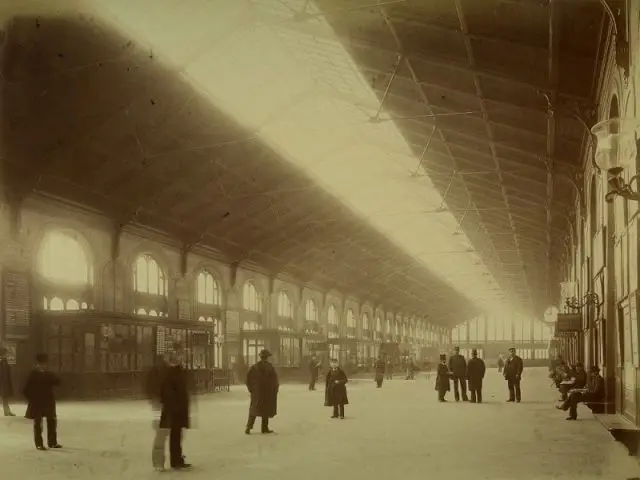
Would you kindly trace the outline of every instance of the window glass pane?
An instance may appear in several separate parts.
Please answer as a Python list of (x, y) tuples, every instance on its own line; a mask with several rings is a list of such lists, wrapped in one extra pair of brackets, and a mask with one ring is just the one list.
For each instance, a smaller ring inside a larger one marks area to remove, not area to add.
[(38, 255), (38, 272), (45, 278), (53, 282), (74, 285), (82, 285), (90, 283), (90, 264), (84, 249), (76, 239), (72, 235), (59, 232), (50, 232), (44, 236), (41, 248)]

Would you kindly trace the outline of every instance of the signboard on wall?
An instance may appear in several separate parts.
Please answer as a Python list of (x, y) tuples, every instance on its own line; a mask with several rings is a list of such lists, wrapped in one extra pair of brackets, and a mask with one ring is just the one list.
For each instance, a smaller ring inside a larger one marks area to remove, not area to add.
[(583, 327), (582, 322), (582, 315), (573, 313), (569, 314), (564, 313), (564, 314), (558, 312), (555, 330), (556, 333), (563, 333), (578, 332), (582, 331)]

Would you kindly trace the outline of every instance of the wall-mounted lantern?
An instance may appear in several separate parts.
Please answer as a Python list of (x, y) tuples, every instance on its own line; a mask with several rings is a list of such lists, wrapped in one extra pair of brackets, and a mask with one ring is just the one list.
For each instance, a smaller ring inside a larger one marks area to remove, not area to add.
[(595, 161), (599, 168), (607, 172), (609, 189), (605, 197), (606, 202), (611, 203), (618, 195), (627, 200), (640, 201), (640, 195), (637, 190), (638, 174), (631, 178), (627, 184), (623, 177), (624, 171), (630, 167), (632, 163), (636, 161), (638, 135), (640, 131), (640, 123), (637, 119), (629, 118), (613, 118), (600, 122), (592, 127), (591, 131), (596, 137)]

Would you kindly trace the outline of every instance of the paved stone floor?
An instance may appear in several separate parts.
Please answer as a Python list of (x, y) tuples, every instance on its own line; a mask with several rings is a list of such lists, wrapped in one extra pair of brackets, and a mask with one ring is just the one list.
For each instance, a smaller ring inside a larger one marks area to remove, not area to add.
[[(271, 423), (277, 434), (244, 436), (243, 431), (248, 397), (243, 388), (198, 399), (195, 413), (196, 427), (188, 432), (185, 441), (186, 454), (195, 467), (191, 472), (156, 473), (150, 468), (151, 412), (146, 402), (117, 401), (108, 403), (60, 404), (59, 409), (61, 451), (37, 452), (31, 444), (31, 424), (23, 418), (0, 418), (0, 470), (2, 478), (17, 480), (54, 479), (125, 479), (169, 478), (186, 475), (194, 479), (350, 479), (492, 479), (626, 479), (640, 476), (640, 467), (585, 410), (579, 422), (565, 422), (563, 413), (552, 408), (555, 393), (548, 387), (544, 369), (531, 369), (525, 372), (523, 387), (524, 402), (520, 404), (505, 404), (505, 383), (494, 368), (487, 372), (485, 391), (486, 404), (436, 403), (433, 381), (420, 377), (412, 382), (396, 378), (377, 390), (371, 381), (357, 380), (350, 385), (350, 400), (345, 421), (331, 420), (329, 409), (323, 407), (323, 392), (308, 392), (304, 386), (284, 385), (280, 397), (280, 415)], [(16, 413), (24, 413), (24, 407), (15, 406)]]

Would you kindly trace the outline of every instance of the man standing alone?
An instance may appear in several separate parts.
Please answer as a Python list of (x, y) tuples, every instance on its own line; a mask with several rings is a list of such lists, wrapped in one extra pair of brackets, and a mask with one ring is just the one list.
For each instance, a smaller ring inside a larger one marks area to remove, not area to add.
[(449, 370), (451, 370), (454, 387), (454, 395), (456, 402), (460, 401), (460, 388), (462, 391), (462, 400), (466, 402), (468, 401), (467, 390), (466, 385), (467, 367), (465, 358), (460, 353), (460, 347), (454, 347), (454, 353), (449, 360)]
[(309, 390), (315, 390), (315, 386), (318, 379), (320, 366), (321, 365), (318, 361), (315, 355), (313, 355), (310, 360), (309, 365), (310, 381), (309, 386)]
[(509, 356), (505, 364), (504, 371), (504, 378), (508, 381), (509, 397), (508, 402), (515, 402), (520, 403), (521, 399), (521, 388), (520, 383), (523, 370), (523, 362), (521, 358), (516, 355), (516, 348), (509, 348)]
[(375, 375), (375, 379), (377, 388), (381, 388), (383, 383), (385, 371), (385, 363), (383, 358), (380, 354), (374, 365)]
[(0, 350), (0, 395), (2, 398), (2, 403), (4, 414), (4, 416), (15, 416), (11, 411), (9, 403), (9, 399), (13, 394), (13, 387), (11, 375), (11, 369), (7, 357), (7, 349), (3, 347)]
[(279, 382), (277, 373), (274, 368), (268, 360), (272, 353), (264, 348), (259, 354), (260, 360), (249, 369), (246, 379), (246, 385), (249, 391), (251, 397), (248, 421), (245, 430), (245, 434), (249, 435), (255, 423), (256, 417), (261, 417), (261, 433), (266, 434), (274, 433), (269, 428), (269, 419), (274, 417), (277, 413), (277, 399), (279, 387)]
[[(183, 429), (190, 428), (190, 398), (188, 374), (182, 366), (178, 354), (178, 350), (183, 347), (176, 346), (172, 352), (165, 356), (165, 363), (159, 365), (156, 373), (158, 378), (161, 413), (158, 427), (162, 431), (168, 431), (169, 441), (170, 464), (171, 468), (179, 470), (188, 468), (192, 466), (185, 462), (182, 446)], [(159, 441), (163, 441), (162, 448), (164, 448), (164, 442), (161, 435)]]
[(471, 399), (470, 400), (471, 403), (482, 403), (482, 385), (486, 370), (486, 367), (484, 361), (478, 357), (477, 349), (472, 349), (472, 357), (469, 361), (467, 367), (467, 374)]

